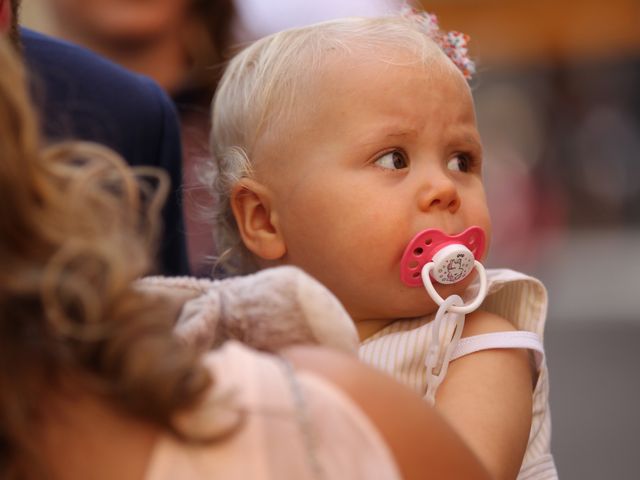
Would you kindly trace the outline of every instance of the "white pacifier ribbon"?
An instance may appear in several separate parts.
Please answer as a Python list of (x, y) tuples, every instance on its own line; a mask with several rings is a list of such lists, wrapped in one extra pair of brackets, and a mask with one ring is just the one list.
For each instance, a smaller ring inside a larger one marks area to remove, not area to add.
[[(464, 305), (461, 297), (457, 295), (450, 295), (440, 306), (435, 317), (425, 360), (427, 388), (425, 398), (431, 405), (435, 404), (435, 395), (447, 372), (450, 361), (460, 339), (464, 325), (465, 318), (464, 314), (458, 313), (454, 313), (448, 316), (446, 315), (456, 306)], [(446, 342), (444, 348), (441, 346), (442, 342)], [(441, 334), (442, 327), (446, 330)], [(449, 332), (453, 326), (453, 332)], [(441, 335), (445, 337), (441, 341)]]
[[(434, 255), (432, 261), (425, 264), (421, 271), (421, 276), (424, 286), (431, 297), (439, 306), (434, 320), (431, 338), (427, 350), (427, 354), (425, 359), (427, 387), (425, 398), (432, 406), (435, 402), (435, 395), (446, 374), (453, 354), (456, 349), (463, 330), (466, 314), (474, 311), (480, 306), (486, 296), (487, 290), (487, 283), (486, 272), (482, 264), (474, 258), (473, 254), (466, 246), (459, 244), (452, 244), (443, 248)], [(465, 305), (461, 297), (457, 295), (451, 295), (445, 300), (436, 292), (431, 279), (432, 275), (440, 284), (451, 284), (459, 282), (470, 274), (474, 267), (478, 272), (480, 284), (478, 293), (473, 301)], [(447, 329), (441, 334), (442, 327)]]
[[(459, 234), (451, 235), (440, 230), (431, 228), (418, 232), (405, 248), (400, 261), (400, 277), (403, 283), (410, 287), (424, 286), (431, 298), (439, 307), (434, 319), (425, 359), (427, 387), (425, 397), (432, 405), (435, 401), (435, 394), (446, 375), (448, 367), (461, 336), (466, 314), (474, 311), (482, 304), (487, 293), (487, 279), (484, 267), (476, 258), (482, 258), (485, 250), (486, 237), (482, 228), (478, 226), (471, 226)], [(476, 298), (466, 306), (459, 295), (451, 295), (445, 300), (435, 290), (431, 279), (441, 285), (454, 284), (462, 281), (476, 268), (480, 283)]]

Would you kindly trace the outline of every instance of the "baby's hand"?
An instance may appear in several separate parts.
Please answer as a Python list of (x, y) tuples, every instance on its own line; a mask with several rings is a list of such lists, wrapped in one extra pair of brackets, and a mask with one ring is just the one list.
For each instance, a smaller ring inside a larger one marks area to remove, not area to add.
[(215, 281), (191, 278), (150, 277), (136, 282), (139, 288), (174, 297), (191, 298), (184, 302), (175, 327), (175, 333), (187, 343), (202, 351), (216, 347), (229, 339), (236, 339), (254, 348), (274, 352), (288, 345), (305, 343), (320, 344), (352, 353), (357, 353), (358, 337), (353, 322), (338, 300), (321, 284), (301, 270), (294, 267), (278, 267), (250, 275)]

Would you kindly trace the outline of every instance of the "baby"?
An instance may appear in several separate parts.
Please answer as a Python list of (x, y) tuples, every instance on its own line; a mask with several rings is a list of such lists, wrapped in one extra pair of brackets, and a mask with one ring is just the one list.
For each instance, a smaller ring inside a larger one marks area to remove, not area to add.
[[(482, 146), (467, 78), (472, 72), (461, 35), (441, 32), (427, 13), (369, 19), (342, 19), (280, 32), (256, 42), (232, 60), (220, 84), (214, 104), (212, 142), (216, 165), (213, 187), (218, 199), (216, 232), (221, 264), (229, 273), (247, 273), (278, 265), (296, 265), (316, 278), (338, 297), (356, 324), (361, 343), (361, 359), (379, 367), (429, 397), (465, 439), (496, 478), (557, 478), (549, 443), (548, 380), (541, 340), (546, 312), (546, 293), (539, 281), (510, 270), (487, 270), (488, 295), (480, 309), (467, 315), (462, 333), (446, 362), (429, 366), (427, 346), (435, 343), (446, 349), (454, 337), (455, 321), (435, 330), (434, 316), (439, 306), (423, 288), (411, 287), (401, 280), (401, 257), (412, 239), (427, 228), (439, 229), (445, 236), (459, 235), (473, 226), (489, 243), (491, 227), (482, 179)], [(452, 285), (434, 284), (443, 299), (459, 294), (466, 303), (479, 292), (475, 273)], [(447, 377), (437, 391), (429, 384)]]

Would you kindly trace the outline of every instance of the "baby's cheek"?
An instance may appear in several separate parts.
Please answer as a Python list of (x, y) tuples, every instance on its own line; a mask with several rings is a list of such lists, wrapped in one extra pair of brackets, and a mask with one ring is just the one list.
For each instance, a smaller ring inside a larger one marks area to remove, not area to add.
[(473, 215), (473, 219), (471, 223), (483, 229), (485, 236), (485, 247), (484, 252), (481, 258), (475, 259), (483, 262), (487, 258), (491, 243), (492, 237), (492, 224), (490, 214), (485, 205), (481, 210), (476, 211)]
[(486, 242), (484, 252), (481, 259), (475, 259), (481, 261), (479, 262), (484, 262), (487, 258), (490, 250), (492, 237), (492, 228), (490, 220), (485, 228), (484, 227), (485, 233), (485, 238)]

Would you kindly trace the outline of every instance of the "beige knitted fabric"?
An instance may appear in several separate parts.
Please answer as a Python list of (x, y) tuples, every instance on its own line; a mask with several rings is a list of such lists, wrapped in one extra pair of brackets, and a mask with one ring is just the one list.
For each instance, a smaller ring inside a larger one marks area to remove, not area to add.
[(200, 351), (205, 352), (229, 339), (235, 339), (254, 348), (275, 352), (285, 346), (302, 343), (323, 345), (356, 354), (358, 346), (358, 336), (353, 322), (339, 301), (320, 283), (298, 268), (286, 266), (264, 270), (252, 275), (233, 277), (222, 280), (211, 280), (188, 277), (149, 277), (136, 282), (139, 289), (160, 295), (172, 295), (185, 302), (175, 328), (175, 333), (187, 343)]

